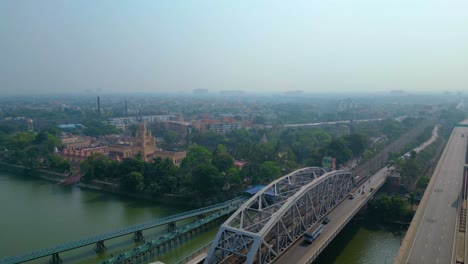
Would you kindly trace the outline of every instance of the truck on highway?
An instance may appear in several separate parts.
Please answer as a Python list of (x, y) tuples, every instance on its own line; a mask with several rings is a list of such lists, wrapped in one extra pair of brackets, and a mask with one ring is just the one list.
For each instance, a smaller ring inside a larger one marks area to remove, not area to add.
[(323, 228), (323, 224), (320, 224), (313, 232), (309, 233), (304, 233), (304, 242), (308, 244), (312, 243), (321, 233)]

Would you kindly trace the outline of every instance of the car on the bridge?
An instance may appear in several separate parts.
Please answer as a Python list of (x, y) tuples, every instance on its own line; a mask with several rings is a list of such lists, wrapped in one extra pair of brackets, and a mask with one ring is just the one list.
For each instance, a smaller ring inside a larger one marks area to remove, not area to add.
[(350, 194), (348, 199), (352, 200), (353, 198), (354, 200), (354, 194)]
[(331, 220), (331, 219), (328, 215), (324, 217), (322, 223), (323, 224), (328, 224)]
[(372, 192), (375, 188), (376, 187), (371, 187), (370, 192)]

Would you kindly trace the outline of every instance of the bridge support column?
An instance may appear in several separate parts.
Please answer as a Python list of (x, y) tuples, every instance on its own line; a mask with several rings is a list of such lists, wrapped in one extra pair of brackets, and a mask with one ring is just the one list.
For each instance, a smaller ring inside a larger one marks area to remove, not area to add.
[(106, 251), (107, 249), (104, 244), (104, 243), (103, 239), (102, 241), (98, 241), (95, 246), (94, 249), (96, 253), (102, 253)]
[(168, 232), (172, 232), (176, 230), (176, 223), (174, 222), (172, 222), (168, 224), (167, 232), (168, 230)]
[(144, 236), (143, 235), (142, 230), (138, 230), (140, 231), (136, 231), (134, 234), (133, 239), (135, 242), (140, 242), (144, 240)]
[(60, 258), (58, 253), (54, 253), (50, 259), (49, 262), (51, 264), (61, 264), (62, 262), (61, 258)]

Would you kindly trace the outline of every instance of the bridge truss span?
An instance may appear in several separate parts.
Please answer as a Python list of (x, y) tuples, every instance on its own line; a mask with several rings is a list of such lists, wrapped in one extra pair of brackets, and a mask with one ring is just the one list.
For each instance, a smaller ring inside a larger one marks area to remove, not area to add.
[(221, 226), (206, 258), (205, 264), (218, 263), (270, 263), (300, 237), (308, 229), (317, 222), (349, 194), (356, 185), (350, 171), (334, 171), (328, 173), (321, 168), (311, 167), (295, 171), (274, 181), (257, 193), (246, 202)]

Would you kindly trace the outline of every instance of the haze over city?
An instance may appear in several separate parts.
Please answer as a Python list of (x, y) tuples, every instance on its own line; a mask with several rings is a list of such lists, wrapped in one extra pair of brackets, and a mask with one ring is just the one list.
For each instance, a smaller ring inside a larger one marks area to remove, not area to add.
[(278, 92), (301, 90), (308, 93), (331, 92), (384, 92), (397, 89), (413, 92), (465, 91), (468, 83), (468, 21), (466, 1), (405, 1), (401, 0), (387, 1), (358, 0), (352, 1), (136, 1), (20, 1), (0, 1), (0, 90), (2, 94), (57, 93), (82, 93), (88, 91), (113, 92), (189, 92), (197, 88), (208, 89), (211, 93), (223, 90), (240, 90), (248, 92)]
[(0, 0), (0, 202), (0, 264), (35, 263), (64, 264), (98, 263), (103, 264), (218, 264), (222, 263), (271, 264), (371, 264), (382, 263), (410, 264), (468, 263), (468, 118), (468, 1), (454, 0), (295, 0), (291, 1), (265, 0), (230, 1), (210, 0), (141, 0), (137, 1), (93, 0)]

